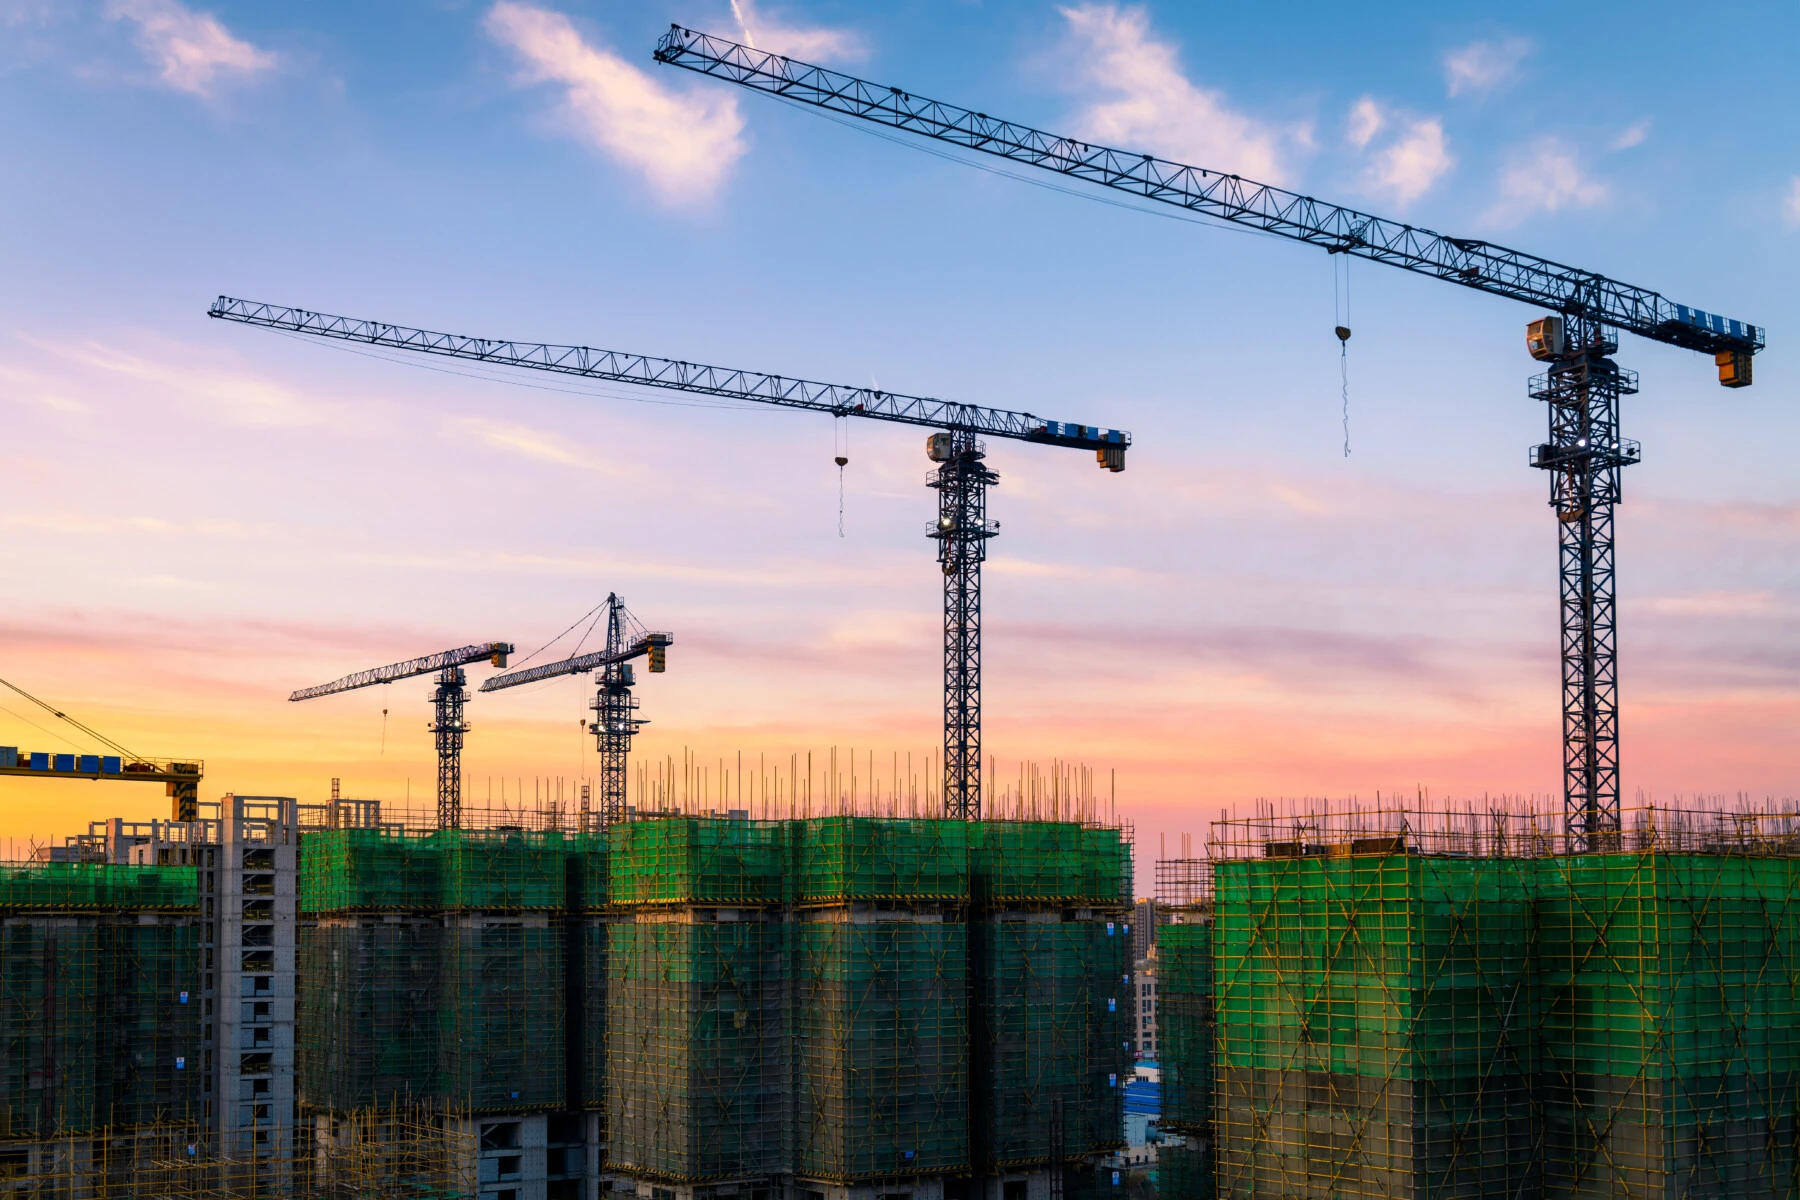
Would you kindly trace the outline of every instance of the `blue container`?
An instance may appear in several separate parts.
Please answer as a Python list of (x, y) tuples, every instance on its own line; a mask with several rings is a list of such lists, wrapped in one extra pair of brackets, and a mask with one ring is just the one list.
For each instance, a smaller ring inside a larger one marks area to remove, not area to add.
[(18, 760), (19, 756), (17, 747), (7, 746), (0, 746), (0, 767), (17, 767), (19, 764)]
[(79, 760), (79, 771), (83, 773), (98, 773), (100, 769), (100, 761), (98, 755), (80, 755)]
[(53, 762), (53, 770), (60, 772), (73, 772), (75, 768), (75, 754), (55, 754)]
[(102, 756), (100, 769), (103, 774), (121, 774), (121, 758), (117, 756)]
[(42, 770), (46, 771), (50, 769), (49, 755), (45, 752), (30, 752), (29, 765), (31, 770)]

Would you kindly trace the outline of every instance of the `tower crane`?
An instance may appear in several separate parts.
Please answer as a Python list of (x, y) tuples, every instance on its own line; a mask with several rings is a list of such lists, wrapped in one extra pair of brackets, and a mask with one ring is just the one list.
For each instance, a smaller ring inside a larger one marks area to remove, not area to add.
[(435, 717), (429, 729), (435, 736), (438, 764), (437, 819), (439, 829), (460, 828), (462, 791), (460, 751), (469, 728), (464, 719), (466, 675), (462, 667), (485, 660), (503, 668), (514, 649), (511, 643), (491, 642), (471, 645), (349, 675), (330, 683), (294, 691), (288, 700), (298, 702), (436, 672), (439, 678), (433, 698)]
[(1529, 395), (1547, 404), (1548, 436), (1528, 452), (1529, 464), (1546, 472), (1559, 533), (1564, 789), (1567, 832), (1576, 848), (1604, 847), (1620, 826), (1613, 532), (1613, 509), (1621, 498), (1621, 468), (1639, 462), (1639, 445), (1619, 434), (1619, 397), (1637, 392), (1637, 376), (1615, 365), (1616, 330), (1713, 356), (1721, 385), (1736, 388), (1751, 384), (1753, 356), (1766, 344), (1762, 328), (1670, 301), (1656, 292), (1485, 241), (1450, 237), (1227, 174), (1052, 134), (674, 25), (657, 43), (655, 59), (786, 100), (1084, 181), (1208, 217), (1389, 265), (1552, 311), (1528, 325), (1527, 350), (1548, 369), (1530, 382)]
[(938, 491), (938, 518), (927, 535), (937, 541), (944, 591), (944, 798), (946, 815), (967, 818), (980, 816), (981, 738), (980, 678), (981, 564), (998, 525), (987, 518), (987, 491), (1000, 477), (985, 465), (985, 436), (1094, 451), (1099, 467), (1122, 472), (1131, 437), (1124, 431), (1050, 420), (1032, 414), (854, 386), (832, 384), (578, 346), (522, 343), (445, 334), (220, 296), (208, 311), (212, 318), (362, 344), (825, 413), (923, 426), (937, 430), (927, 438), (927, 456), (938, 465), (929, 485)]
[(594, 671), (597, 693), (590, 707), (596, 715), (588, 730), (595, 736), (600, 760), (600, 822), (603, 827), (626, 819), (627, 762), (633, 735), (648, 721), (634, 716), (638, 703), (631, 690), (635, 683), (631, 660), (644, 655), (651, 674), (666, 671), (666, 650), (673, 640), (672, 633), (643, 630), (615, 592), (607, 597), (607, 630), (605, 647), (600, 651), (489, 678), (479, 690), (489, 692), (546, 679)]
[(13, 746), (0, 746), (0, 777), (8, 776), (163, 783), (171, 804), (171, 819), (177, 821), (198, 820), (198, 790), (204, 771), (203, 762), (141, 757), (81, 721), (3, 678), (0, 684), (99, 743), (108, 753), (89, 754), (23, 750)]

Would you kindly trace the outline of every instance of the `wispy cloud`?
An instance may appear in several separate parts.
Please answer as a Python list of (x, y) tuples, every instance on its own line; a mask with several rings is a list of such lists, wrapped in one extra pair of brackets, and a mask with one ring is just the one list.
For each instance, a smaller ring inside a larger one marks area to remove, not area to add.
[(212, 96), (220, 83), (244, 79), (275, 67), (277, 56), (233, 35), (215, 16), (193, 10), (177, 0), (111, 0), (106, 11), (111, 20), (125, 20), (135, 24), (138, 47), (168, 87), (204, 98)]
[(1370, 97), (1361, 97), (1352, 107), (1347, 120), (1347, 141), (1358, 150), (1365, 149), (1386, 124), (1386, 117), (1379, 104)]
[(1568, 210), (1592, 208), (1605, 202), (1611, 196), (1608, 185), (1586, 173), (1575, 150), (1557, 138), (1547, 136), (1531, 146), (1515, 152), (1501, 172), (1497, 186), (1497, 198), (1483, 218), (1488, 224), (1512, 227), (1537, 212), (1554, 213)]
[(630, 474), (624, 467), (597, 459), (561, 439), (555, 434), (518, 424), (478, 417), (467, 416), (448, 419), (444, 426), (446, 434), (475, 442), (518, 457), (615, 475)]
[(1175, 45), (1156, 36), (1144, 8), (1091, 3), (1062, 9), (1075, 55), (1076, 74), (1084, 90), (1096, 97), (1076, 116), (1076, 130), (1083, 138), (1124, 148), (1149, 150), (1181, 162), (1241, 174), (1264, 182), (1283, 183), (1293, 175), (1285, 159), (1284, 136), (1277, 130), (1232, 108), (1222, 93), (1197, 86), (1183, 74)]
[(1467, 93), (1491, 91), (1515, 79), (1523, 62), (1536, 48), (1529, 38), (1513, 37), (1494, 41), (1476, 41), (1448, 53), (1443, 60), (1447, 92), (1452, 97)]
[(1783, 198), (1782, 213), (1785, 222), (1789, 228), (1800, 228), (1800, 175), (1795, 175), (1789, 182)]
[(77, 366), (134, 379), (158, 388), (186, 402), (199, 401), (228, 424), (256, 427), (287, 427), (314, 424), (321, 420), (321, 412), (292, 389), (257, 375), (227, 369), (149, 358), (92, 341), (71, 344), (44, 341), (21, 334), (19, 339)]
[(667, 87), (605, 48), (588, 43), (564, 14), (511, 0), (503, 0), (490, 10), (484, 24), (490, 36), (516, 53), (524, 65), (520, 83), (561, 85), (562, 113), (572, 134), (643, 175), (654, 191), (668, 203), (691, 203), (712, 195), (747, 148), (735, 96), (719, 88), (680, 93)]
[(1357, 150), (1368, 150), (1383, 130), (1393, 128), (1392, 135), (1376, 147), (1362, 177), (1362, 190), (1403, 207), (1425, 194), (1438, 180), (1455, 166), (1440, 119), (1416, 118), (1387, 113), (1373, 98), (1365, 96), (1353, 104), (1347, 120), (1346, 140)]
[(759, 12), (754, 0), (731, 0), (731, 10), (746, 44), (758, 49), (804, 61), (820, 63), (853, 63), (865, 61), (869, 53), (866, 41), (854, 31), (818, 26), (786, 25)]
[(1653, 123), (1648, 117), (1635, 122), (1620, 133), (1610, 145), (1610, 149), (1615, 152), (1634, 148), (1642, 144), (1648, 139)]

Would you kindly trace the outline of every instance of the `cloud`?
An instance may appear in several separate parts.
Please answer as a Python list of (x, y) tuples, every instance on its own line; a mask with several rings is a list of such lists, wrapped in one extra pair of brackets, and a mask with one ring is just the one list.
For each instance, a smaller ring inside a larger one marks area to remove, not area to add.
[(232, 35), (218, 19), (209, 14), (196, 12), (176, 0), (112, 0), (106, 12), (111, 20), (127, 20), (136, 24), (138, 47), (169, 87), (205, 98), (211, 96), (216, 85), (226, 80), (246, 78), (276, 66), (276, 56)]
[(1790, 180), (1783, 199), (1782, 206), (1783, 219), (1789, 228), (1800, 228), (1800, 174)]
[(606, 49), (588, 44), (563, 14), (510, 0), (503, 0), (491, 9), (484, 24), (490, 36), (515, 52), (526, 67), (519, 80), (528, 84), (556, 83), (564, 88), (562, 111), (574, 135), (641, 174), (660, 197), (670, 203), (690, 203), (714, 194), (732, 165), (747, 150), (735, 96), (721, 88), (679, 94)]
[(1555, 137), (1546, 137), (1530, 148), (1516, 152), (1501, 173), (1498, 183), (1498, 198), (1483, 218), (1487, 223), (1505, 226), (1515, 225), (1536, 212), (1554, 213), (1566, 210), (1591, 208), (1605, 202), (1611, 196), (1608, 185), (1585, 174), (1576, 151)]
[(291, 427), (318, 423), (322, 414), (293, 390), (259, 376), (214, 368), (149, 359), (91, 341), (73, 345), (47, 342), (20, 333), (20, 340), (79, 366), (139, 380), (187, 400), (208, 403), (219, 417), (231, 424), (252, 427)]
[(1445, 55), (1444, 64), (1447, 92), (1452, 97), (1465, 93), (1489, 91), (1514, 79), (1522, 62), (1536, 49), (1529, 38), (1514, 37), (1498, 41), (1476, 41)]
[(1364, 149), (1385, 124), (1385, 117), (1380, 107), (1372, 98), (1365, 96), (1357, 101), (1350, 111), (1347, 124), (1347, 141), (1357, 149)]
[(1610, 145), (1610, 149), (1615, 152), (1633, 148), (1642, 144), (1647, 140), (1653, 123), (1647, 117), (1634, 123), (1624, 130)]
[(869, 52), (866, 42), (856, 32), (816, 26), (787, 26), (778, 24), (757, 12), (754, 0), (731, 0), (731, 8), (745, 43), (757, 49), (808, 62), (825, 63), (837, 62), (852, 63), (866, 60)]
[(1365, 96), (1352, 105), (1347, 124), (1347, 141), (1358, 150), (1366, 150), (1382, 130), (1398, 124), (1395, 134), (1376, 150), (1360, 181), (1364, 191), (1385, 197), (1402, 208), (1429, 191), (1436, 181), (1453, 168), (1455, 160), (1449, 153), (1441, 121), (1435, 118), (1390, 118), (1372, 98)]
[(466, 438), (519, 457), (616, 475), (630, 473), (617, 466), (597, 460), (567, 445), (557, 435), (522, 425), (479, 417), (457, 417), (445, 421), (445, 430), (449, 434)]
[(1291, 176), (1284, 159), (1281, 133), (1231, 108), (1221, 93), (1195, 86), (1182, 72), (1174, 45), (1155, 36), (1144, 8), (1091, 3), (1062, 9), (1076, 56), (1076, 73), (1088, 90), (1107, 97), (1094, 100), (1076, 118), (1078, 135), (1088, 140), (1133, 149), (1140, 147), (1190, 165), (1235, 173), (1263, 182), (1282, 183)]

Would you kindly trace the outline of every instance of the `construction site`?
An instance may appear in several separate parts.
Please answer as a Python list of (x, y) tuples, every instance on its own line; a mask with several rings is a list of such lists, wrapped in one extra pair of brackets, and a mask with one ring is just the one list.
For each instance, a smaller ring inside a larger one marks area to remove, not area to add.
[(1098, 1190), (1101, 1160), (1120, 1145), (1120, 1082), (1131, 1062), (1121, 998), (1129, 971), (1130, 830), (1101, 818), (1097, 800), (1060, 797), (1034, 820), (1025, 804), (973, 821), (855, 810), (845, 795), (828, 815), (777, 817), (671, 808), (601, 829), (591, 815), (466, 813), (463, 829), (371, 802), (225, 798), (215, 818), (102, 825), (37, 860), (0, 866), (4, 1002), (4, 1193), (50, 1197), (267, 1195), (593, 1197), (606, 1190), (653, 1197), (926, 1195), (954, 1197), (1084, 1195)]
[[(1176, 854), (1138, 862), (1130, 805), (1094, 772), (1062, 761), (1003, 781), (982, 743), (982, 567), (994, 536), (986, 439), (1081, 451), (1112, 478), (1134, 443), (1124, 430), (920, 396), (578, 346), (474, 338), (220, 295), (205, 315), (220, 322), (381, 351), (926, 429), (937, 572), (942, 575), (943, 743), (920, 767), (850, 754), (767, 763), (630, 758), (641, 727), (638, 669), (663, 674), (676, 635), (646, 628), (613, 593), (574, 623), (588, 632), (556, 662), (486, 639), (291, 691), (303, 703), (406, 680), (429, 682), (436, 784), (429, 808), (369, 797), (205, 794), (206, 762), (139, 755), (5, 679), (0, 684), (79, 732), (92, 754), (0, 747), (0, 776), (163, 785), (168, 818), (113, 817), (0, 865), (0, 1199), (413, 1198), (427, 1200), (1012, 1200), (1793, 1200), (1800, 1195), (1800, 807), (1785, 801), (1622, 805), (1612, 517), (1639, 445), (1621, 435), (1619, 404), (1639, 383), (1614, 362), (1620, 332), (1708, 357), (1723, 387), (1746, 387), (1766, 331), (1604, 277), (1479, 240), (1452, 238), (1214, 171), (1093, 146), (676, 26), (656, 45), (654, 62), (900, 139), (920, 139), (1230, 225), (1531, 305), (1525, 340), (1548, 430), (1527, 458), (1544, 475), (1556, 524), (1561, 798), (1429, 804), (1240, 801)], [(477, 804), (463, 774), (471, 669), (487, 665), (480, 695), (560, 678), (591, 679), (594, 777)], [(1155, 1102), (1127, 1121), (1126, 1085)]]

